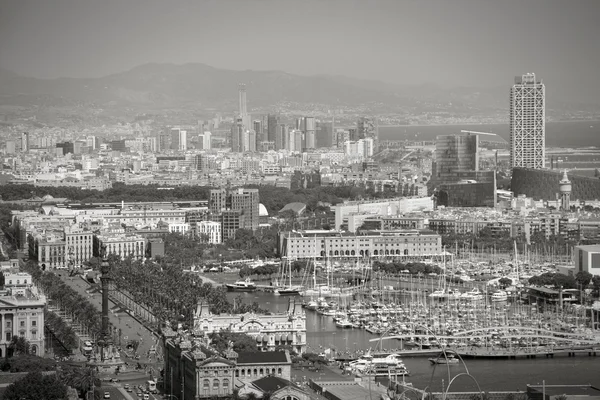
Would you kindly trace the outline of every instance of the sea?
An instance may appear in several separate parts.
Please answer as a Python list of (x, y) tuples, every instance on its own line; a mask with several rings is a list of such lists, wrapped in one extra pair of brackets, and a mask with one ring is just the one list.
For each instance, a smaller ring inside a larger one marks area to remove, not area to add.
[[(506, 141), (510, 140), (509, 124), (468, 124), (466, 125), (430, 125), (422, 126), (414, 125), (387, 127), (383, 126), (379, 128), (379, 134), (380, 140), (400, 140), (423, 141), (433, 141), (439, 135), (460, 134), (460, 130), (466, 130), (483, 132), (496, 134)], [(594, 146), (600, 147), (600, 121), (562, 121), (558, 122), (546, 122), (546, 147), (575, 148)], [(494, 141), (502, 140), (491, 137), (485, 137), (485, 140)]]
[[(520, 358), (513, 360), (465, 360), (468, 371), (477, 381), (483, 391), (497, 391), (526, 390), (526, 384), (538, 385), (544, 382), (548, 385), (580, 385), (591, 384), (600, 388), (600, 353), (597, 358), (580, 354), (575, 357), (559, 356), (548, 359), (544, 357), (535, 359)], [(395, 349), (399, 347), (399, 341), (395, 340), (371, 342), (379, 337), (369, 333), (362, 329), (341, 329), (336, 327), (332, 318), (320, 315), (315, 312), (306, 310), (307, 336), (309, 351), (319, 353), (328, 348), (341, 352), (374, 349)], [(462, 365), (442, 366), (433, 367), (425, 357), (405, 357), (403, 360), (411, 374), (405, 380), (422, 389), (428, 386), (434, 391), (441, 391), (443, 383), (448, 384), (448, 371), (451, 377), (466, 371)], [(251, 293), (230, 293), (231, 298), (241, 294), (245, 302), (250, 303), (256, 301), (263, 307), (274, 313), (282, 313), (287, 311), (289, 298), (261, 292)], [(476, 391), (476, 387), (470, 379), (461, 377), (452, 384), (451, 391)]]

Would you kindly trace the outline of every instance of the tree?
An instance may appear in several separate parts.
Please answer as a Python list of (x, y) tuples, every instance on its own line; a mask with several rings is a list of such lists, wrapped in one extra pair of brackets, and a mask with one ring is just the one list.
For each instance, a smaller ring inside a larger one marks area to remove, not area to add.
[(10, 343), (8, 347), (10, 353), (17, 356), (22, 355), (28, 355), (30, 351), (30, 345), (28, 341), (24, 337), (20, 336), (13, 336)]
[(576, 282), (580, 285), (582, 289), (586, 289), (592, 280), (593, 276), (592, 274), (586, 271), (580, 271), (576, 274), (575, 278)]
[(209, 336), (211, 340), (211, 344), (215, 349), (221, 353), (228, 349), (231, 342), (233, 345), (233, 350), (237, 352), (259, 352), (257, 345), (256, 340), (249, 336), (243, 333), (236, 333), (229, 331), (222, 331), (218, 333), (211, 333)]
[(503, 288), (506, 288), (512, 285), (512, 281), (510, 278), (504, 277), (498, 280), (499, 285)]
[(23, 378), (9, 385), (4, 393), (4, 400), (11, 400), (34, 399), (57, 400), (64, 400), (67, 396), (67, 387), (53, 375), (43, 375), (39, 372), (33, 372), (28, 374)]

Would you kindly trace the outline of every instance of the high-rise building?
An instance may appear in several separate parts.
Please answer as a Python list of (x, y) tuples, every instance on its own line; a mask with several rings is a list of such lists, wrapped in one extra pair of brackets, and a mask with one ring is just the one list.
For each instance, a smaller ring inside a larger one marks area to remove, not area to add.
[(283, 124), (280, 124), (276, 129), (275, 146), (275, 150), (289, 149), (289, 134), (287, 125)]
[(263, 127), (262, 120), (254, 120), (253, 123), (252, 129), (256, 132), (257, 138), (261, 141), (263, 141)]
[(479, 140), (477, 135), (445, 135), (436, 137), (435, 162), (432, 163), (432, 177), (428, 185), (429, 190), (437, 189), (437, 204), (452, 207), (479, 207), (483, 206), (496, 207), (496, 179), (495, 170), (480, 171), (479, 166), (478, 146)]
[(276, 139), (279, 126), (279, 118), (277, 115), (269, 114), (267, 117), (267, 141), (276, 143), (276, 148), (281, 150), (282, 146), (277, 148), (277, 139)]
[(331, 147), (333, 142), (333, 136), (332, 127), (331, 123), (325, 122), (317, 122), (316, 125), (315, 144), (317, 148), (327, 147)]
[(305, 137), (304, 144), (304, 148), (308, 149), (312, 149), (316, 148), (316, 123), (314, 117), (304, 117), (303, 127), (304, 139)]
[(510, 93), (510, 160), (511, 167), (522, 167), (540, 169), (545, 169), (545, 87), (541, 80), (536, 80), (535, 74), (529, 73), (515, 78), (515, 83), (512, 87)]
[(21, 151), (24, 153), (28, 152), (30, 148), (30, 140), (29, 133), (27, 132), (22, 132), (21, 137)]
[(246, 89), (245, 84), (240, 84), (239, 87), (239, 110), (240, 116), (244, 116), (247, 115), (247, 110), (246, 93)]
[(210, 190), (209, 204), (209, 208), (214, 220), (220, 221), (222, 225), (223, 240), (229, 239), (236, 229), (247, 229), (256, 230), (259, 225), (259, 194), (258, 189), (252, 189), (240, 188), (234, 190), (216, 189)]
[(357, 123), (357, 128), (356, 132), (357, 140), (369, 138), (373, 139), (374, 149), (377, 150), (379, 143), (379, 138), (378, 123), (376, 117), (360, 117)]
[(171, 128), (170, 132), (171, 134), (171, 149), (178, 151), (187, 151), (187, 131), (183, 130), (179, 128)]
[(443, 136), (437, 136), (436, 141), (435, 160), (432, 166), (432, 180), (439, 182), (454, 182), (458, 180), (457, 176), (460, 171), (479, 171), (479, 157), (478, 153), (479, 135), (445, 135)]

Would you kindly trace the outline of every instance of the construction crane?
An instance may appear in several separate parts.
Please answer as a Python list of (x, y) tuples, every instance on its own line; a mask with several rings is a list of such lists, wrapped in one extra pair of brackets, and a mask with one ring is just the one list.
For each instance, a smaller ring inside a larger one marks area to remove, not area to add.
[(499, 138), (503, 141), (506, 142), (506, 140), (500, 136), (494, 133), (481, 132), (475, 131), (465, 130), (461, 130), (461, 133), (465, 133), (470, 134), (480, 135), (495, 136)]

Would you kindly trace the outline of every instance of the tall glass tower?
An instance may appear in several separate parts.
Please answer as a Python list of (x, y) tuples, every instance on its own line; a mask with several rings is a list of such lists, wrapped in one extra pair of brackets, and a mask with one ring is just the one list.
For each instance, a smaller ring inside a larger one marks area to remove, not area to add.
[(510, 156), (511, 167), (521, 167), (539, 169), (545, 169), (545, 87), (541, 80), (537, 81), (534, 73), (528, 73), (516, 78), (510, 92), (510, 143), (511, 147)]

